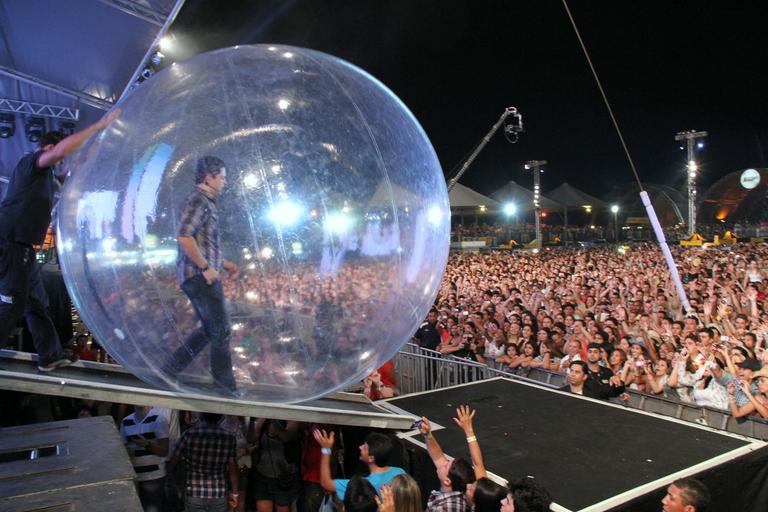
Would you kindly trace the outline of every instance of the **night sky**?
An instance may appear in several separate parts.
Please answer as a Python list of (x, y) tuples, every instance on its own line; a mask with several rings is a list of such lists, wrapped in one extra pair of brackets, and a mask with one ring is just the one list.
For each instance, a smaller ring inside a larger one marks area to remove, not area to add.
[[(530, 187), (531, 177), (523, 173), (522, 164), (530, 158), (549, 161), (542, 183), (545, 192), (564, 181), (599, 196), (634, 179), (561, 1), (483, 0), (295, 0), (188, 0), (170, 31), (177, 38), (182, 52), (168, 57), (180, 59), (202, 51), (239, 44), (264, 43), (288, 44), (320, 50), (352, 62), (381, 80), (407, 104), (429, 135), (446, 174), (459, 165), (509, 105), (523, 113), (526, 132), (514, 146), (498, 133), (460, 182), (489, 194), (511, 179)], [(685, 154), (674, 139), (676, 132), (691, 129), (709, 131), (704, 148), (696, 153), (702, 169), (702, 187), (727, 173), (749, 167), (766, 167), (763, 145), (768, 146), (768, 3), (753, 2), (569, 0), (569, 4), (619, 121), (643, 181), (678, 186), (683, 183)]]

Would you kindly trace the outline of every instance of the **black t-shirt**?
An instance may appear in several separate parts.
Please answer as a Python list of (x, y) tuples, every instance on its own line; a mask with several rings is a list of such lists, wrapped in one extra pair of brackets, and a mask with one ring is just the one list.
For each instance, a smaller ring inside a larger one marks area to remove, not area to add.
[(431, 324), (428, 322), (424, 322), (413, 336), (420, 341), (420, 346), (434, 351), (442, 341), (435, 325)]
[(612, 386), (609, 381), (614, 375), (613, 371), (609, 368), (601, 366), (597, 372), (588, 371), (588, 379), (585, 385), (590, 387), (597, 393), (602, 394), (601, 398), (617, 397), (626, 391), (624, 386)]
[[(589, 378), (585, 383), (582, 390), (582, 396), (590, 398), (599, 399), (603, 399), (605, 398), (599, 390), (595, 389), (594, 385), (589, 385)], [(578, 393), (572, 393), (569, 383), (557, 389), (559, 390), (568, 392), (574, 394)]]
[(0, 238), (30, 245), (38, 245), (43, 243), (48, 228), (51, 222), (51, 214), (55, 193), (57, 188), (52, 167), (38, 168), (36, 162), (42, 151), (37, 151), (23, 157), (19, 162), (10, 177), (6, 194), (0, 205)]

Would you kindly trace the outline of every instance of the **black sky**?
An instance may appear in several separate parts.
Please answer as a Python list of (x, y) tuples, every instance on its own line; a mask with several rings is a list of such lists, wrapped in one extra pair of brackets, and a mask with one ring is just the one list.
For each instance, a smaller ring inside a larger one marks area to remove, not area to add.
[[(560, 0), (431, 0), (188, 0), (170, 31), (179, 38), (184, 55), (237, 44), (266, 43), (288, 44), (320, 50), (352, 62), (380, 79), (408, 105), (429, 135), (446, 173), (460, 163), (508, 106), (516, 106), (524, 116), (526, 131), (515, 146), (498, 133), (461, 182), (486, 194), (512, 179), (530, 187), (530, 177), (523, 174), (522, 165), (528, 159), (549, 160), (542, 187), (546, 191), (565, 181), (599, 196), (634, 179)], [(684, 154), (673, 139), (676, 132), (689, 129), (708, 130), (705, 148), (698, 153), (705, 183), (742, 168), (767, 166), (762, 145), (768, 146), (768, 7), (765, 2), (569, 0), (569, 4), (625, 135), (643, 181), (679, 185), (684, 181)]]

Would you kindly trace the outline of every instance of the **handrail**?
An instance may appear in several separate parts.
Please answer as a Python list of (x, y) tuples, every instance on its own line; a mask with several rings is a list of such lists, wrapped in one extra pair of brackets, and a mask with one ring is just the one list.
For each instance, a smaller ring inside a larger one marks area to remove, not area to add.
[[(394, 360), (400, 389), (403, 394), (433, 390), (500, 376), (527, 383), (550, 388), (560, 387), (566, 383), (565, 374), (537, 368), (529, 370), (524, 376), (500, 369), (495, 369), (481, 363), (449, 355), (445, 356), (436, 351), (425, 349), (410, 343), (402, 348)], [(611, 398), (611, 402), (681, 420), (693, 422), (732, 433), (768, 441), (768, 421), (757, 418), (734, 418), (728, 411), (696, 405), (666, 397), (628, 390), (629, 398), (627, 402)]]

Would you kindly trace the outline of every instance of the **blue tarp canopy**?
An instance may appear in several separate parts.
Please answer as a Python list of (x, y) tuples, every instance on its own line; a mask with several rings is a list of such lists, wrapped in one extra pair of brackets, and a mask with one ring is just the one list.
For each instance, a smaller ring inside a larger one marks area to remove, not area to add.
[(63, 123), (72, 122), (77, 130), (95, 121), (118, 100), (140, 70), (159, 37), (183, 4), (182, 0), (4, 0), (0, 4), (0, 124), (11, 122), (15, 128), (15, 135), (0, 139), (0, 181), (4, 182), (21, 156), (37, 146), (26, 137), (25, 124), (29, 118), (42, 118), (46, 129), (60, 129)]

